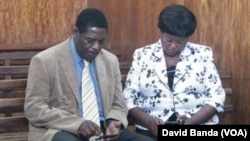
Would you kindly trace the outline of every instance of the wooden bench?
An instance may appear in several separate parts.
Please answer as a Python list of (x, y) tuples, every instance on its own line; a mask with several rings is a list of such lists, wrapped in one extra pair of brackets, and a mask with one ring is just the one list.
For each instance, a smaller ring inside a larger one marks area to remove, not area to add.
[[(16, 51), (14, 52), (0, 52), (0, 141), (26, 141), (28, 134), (28, 121), (25, 117), (23, 108), (24, 104), (25, 91), (26, 87), (28, 70), (31, 57), (32, 57), (40, 51)], [(131, 64), (130, 62), (120, 62), (120, 68), (122, 76), (122, 81), (123, 87), (125, 82), (127, 74)], [(221, 72), (220, 74), (222, 78), (230, 78), (231, 74), (227, 72)], [(229, 104), (225, 106), (225, 112), (229, 112), (233, 110), (233, 106)], [(225, 90), (228, 96), (232, 95), (232, 90), (230, 87), (226, 87)], [(131, 125), (133, 129), (133, 125), (131, 124)]]
[(25, 93), (27, 78), (29, 64), (31, 57), (35, 55), (38, 51), (19, 51), (15, 52), (0, 52), (0, 141), (26, 141), (28, 133), (28, 121), (24, 115), (24, 101)]

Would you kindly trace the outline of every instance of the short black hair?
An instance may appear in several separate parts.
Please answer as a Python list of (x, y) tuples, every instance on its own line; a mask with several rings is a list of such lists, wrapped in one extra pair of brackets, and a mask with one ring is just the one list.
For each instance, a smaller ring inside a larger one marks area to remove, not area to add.
[(158, 27), (162, 33), (166, 33), (172, 35), (182, 37), (187, 37), (191, 36), (194, 32), (195, 31), (197, 22), (196, 19), (195, 15), (188, 9), (185, 6), (177, 4), (172, 4), (172, 5), (165, 7), (161, 12), (159, 16), (158, 23)]
[(78, 29), (80, 33), (86, 32), (88, 28), (96, 27), (101, 28), (106, 28), (108, 32), (108, 23), (106, 18), (103, 12), (95, 8), (86, 8), (81, 11), (77, 18), (75, 25)]

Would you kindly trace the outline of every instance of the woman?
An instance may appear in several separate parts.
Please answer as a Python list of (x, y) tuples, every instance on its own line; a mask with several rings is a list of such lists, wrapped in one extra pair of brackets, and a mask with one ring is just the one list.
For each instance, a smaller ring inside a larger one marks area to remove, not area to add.
[(157, 42), (135, 50), (133, 57), (133, 61), (125, 83), (124, 95), (129, 111), (129, 115), (134, 121), (136, 125), (136, 131), (140, 133), (151, 137), (157, 140), (157, 135), (158, 125), (161, 125), (168, 121), (183, 121), (177, 123), (186, 124), (218, 124), (219, 120), (218, 113), (223, 112), (223, 108), (225, 99), (225, 93), (222, 86), (220, 78), (215, 65), (213, 62), (212, 48), (202, 45), (188, 42), (189, 37), (193, 34), (196, 28), (196, 18), (194, 14), (184, 6), (174, 4), (163, 9), (159, 16), (158, 24), (161, 34), (160, 38)]

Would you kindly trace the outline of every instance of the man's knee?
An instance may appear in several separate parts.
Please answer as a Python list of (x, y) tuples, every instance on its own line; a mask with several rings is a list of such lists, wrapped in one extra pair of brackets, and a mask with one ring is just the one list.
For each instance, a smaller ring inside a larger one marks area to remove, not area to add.
[(57, 132), (54, 136), (52, 140), (53, 141), (88, 141), (86, 140), (85, 140), (71, 133), (64, 131), (59, 131), (61, 132)]

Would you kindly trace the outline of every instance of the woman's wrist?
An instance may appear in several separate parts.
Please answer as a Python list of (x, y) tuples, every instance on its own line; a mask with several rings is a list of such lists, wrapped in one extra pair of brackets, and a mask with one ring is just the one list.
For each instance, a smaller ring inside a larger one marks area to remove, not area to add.
[(192, 123), (192, 119), (191, 118), (187, 118), (183, 121), (185, 121), (184, 124), (185, 125), (191, 125)]

